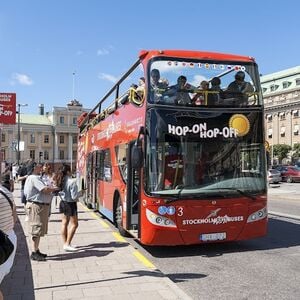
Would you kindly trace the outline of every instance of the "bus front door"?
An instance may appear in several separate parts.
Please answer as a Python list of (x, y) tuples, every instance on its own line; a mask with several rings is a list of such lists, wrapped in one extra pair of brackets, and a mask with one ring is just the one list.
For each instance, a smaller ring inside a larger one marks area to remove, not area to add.
[(127, 151), (127, 163), (128, 161), (127, 168), (127, 201), (126, 205), (127, 211), (126, 216), (127, 214), (127, 229), (133, 236), (140, 237), (140, 218), (139, 220), (140, 213), (140, 171), (132, 168), (131, 157), (131, 152), (132, 146), (135, 141), (134, 141), (129, 144)]

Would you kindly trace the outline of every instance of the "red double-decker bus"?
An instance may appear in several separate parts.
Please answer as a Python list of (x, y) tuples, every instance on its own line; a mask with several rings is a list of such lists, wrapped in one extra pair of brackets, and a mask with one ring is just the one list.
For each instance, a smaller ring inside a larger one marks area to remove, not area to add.
[(85, 203), (96, 209), (115, 224), (123, 235), (130, 233), (146, 245), (177, 245), (252, 239), (265, 235), (267, 230), (267, 207), (266, 156), (264, 144), (264, 130), (263, 103), (257, 64), (252, 57), (199, 51), (152, 50), (140, 52), (138, 59), (87, 115), (83, 115), (79, 121), (80, 132), (78, 150), (77, 175), (79, 185), (85, 192)]

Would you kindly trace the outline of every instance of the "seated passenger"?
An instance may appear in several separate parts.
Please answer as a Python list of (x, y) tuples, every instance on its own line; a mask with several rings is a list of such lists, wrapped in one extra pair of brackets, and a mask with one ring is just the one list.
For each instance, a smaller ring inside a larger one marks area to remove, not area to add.
[(194, 95), (192, 99), (192, 103), (198, 106), (199, 105), (207, 105), (207, 97), (208, 93), (207, 92), (209, 89), (209, 82), (204, 80), (200, 83), (200, 86), (196, 89), (200, 90), (199, 92)]
[[(238, 71), (235, 75), (235, 79), (234, 81), (230, 83), (226, 91), (227, 97), (231, 97), (234, 98), (238, 97), (241, 101), (242, 103), (240, 104), (247, 104), (248, 97), (247, 93), (255, 92), (254, 91), (254, 89), (251, 83), (245, 81), (245, 73), (242, 71)], [(245, 94), (241, 96), (241, 94)]]
[(143, 99), (145, 91), (145, 79), (144, 77), (140, 77), (139, 80), (138, 87), (137, 85), (136, 91), (138, 95), (141, 98), (139, 99)]
[(168, 90), (164, 93), (164, 99), (167, 104), (168, 102), (182, 105), (191, 104), (191, 99), (189, 93), (193, 91), (196, 88), (187, 82), (187, 78), (182, 75), (177, 78), (177, 84), (170, 86)]
[(208, 95), (208, 101), (207, 105), (217, 105), (220, 103), (221, 95), (223, 91), (221, 88), (221, 81), (219, 77), (213, 77), (211, 81), (211, 87), (209, 90), (213, 92), (209, 94)]
[(165, 90), (167, 88), (168, 84), (166, 81), (167, 80), (161, 80), (160, 75), (160, 73), (158, 69), (152, 69), (150, 75), (150, 85), (153, 95), (152, 100), (153, 98), (154, 102), (160, 102), (162, 98), (162, 94)]

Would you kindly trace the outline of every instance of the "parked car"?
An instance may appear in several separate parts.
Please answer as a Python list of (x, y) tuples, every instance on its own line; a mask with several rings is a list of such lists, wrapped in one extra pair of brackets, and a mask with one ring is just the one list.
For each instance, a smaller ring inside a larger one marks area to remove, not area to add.
[(281, 172), (275, 169), (269, 169), (268, 172), (268, 178), (267, 176), (268, 182), (269, 184), (278, 183), (282, 180), (281, 173)]
[(294, 182), (300, 182), (300, 169), (299, 167), (291, 166), (285, 166), (281, 171), (282, 182), (283, 181), (285, 181), (289, 183)]

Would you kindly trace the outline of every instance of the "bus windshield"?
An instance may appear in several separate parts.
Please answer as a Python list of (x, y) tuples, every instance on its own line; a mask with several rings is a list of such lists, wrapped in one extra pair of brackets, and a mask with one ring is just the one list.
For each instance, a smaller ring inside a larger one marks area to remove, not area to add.
[(152, 104), (199, 106), (203, 105), (208, 106), (229, 107), (258, 106), (262, 105), (262, 98), (260, 88), (258, 71), (255, 63), (245, 63), (235, 62), (195, 60), (164, 58), (157, 58), (151, 62), (149, 70), (149, 80), (148, 84), (149, 90), (148, 102)]
[(218, 195), (229, 198), (243, 194), (253, 197), (266, 191), (265, 180), (263, 139), (262, 130), (257, 130), (258, 126), (262, 120), (262, 112), (249, 112), (242, 114), (238, 114), (226, 112), (206, 112), (169, 110), (152, 108), (148, 111), (149, 117), (147, 121), (145, 187), (148, 194), (154, 196), (182, 198), (205, 198)]

